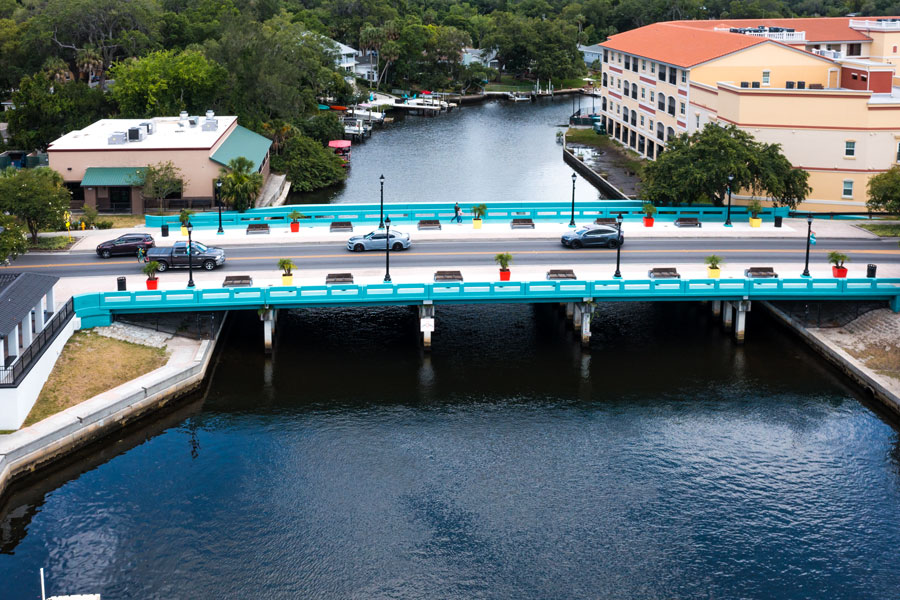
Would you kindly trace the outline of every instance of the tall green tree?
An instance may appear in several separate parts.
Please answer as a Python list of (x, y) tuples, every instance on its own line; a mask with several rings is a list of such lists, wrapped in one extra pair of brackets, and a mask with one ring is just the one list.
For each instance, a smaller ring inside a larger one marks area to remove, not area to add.
[(33, 242), (36, 242), (41, 229), (57, 227), (61, 223), (64, 213), (69, 207), (71, 194), (63, 184), (62, 176), (54, 170), (44, 167), (25, 169), (10, 167), (0, 173), (0, 210), (17, 218), (29, 230)]
[(27, 242), (25, 236), (25, 231), (13, 216), (0, 214), (0, 262), (7, 262), (13, 260), (20, 255), (27, 251)]
[(122, 116), (135, 118), (177, 114), (183, 110), (193, 113), (200, 113), (214, 106), (227, 75), (224, 69), (197, 50), (187, 50), (179, 52), (170, 50), (153, 52), (141, 58), (133, 58), (115, 63), (110, 72), (116, 83), (112, 88), (111, 95), (118, 104)]
[(220, 178), (222, 182), (219, 199), (234, 209), (242, 212), (249, 208), (253, 208), (262, 188), (263, 180), (261, 173), (253, 171), (253, 163), (247, 158), (240, 156), (229, 161), (228, 167), (220, 169)]
[(277, 171), (286, 173), (288, 178), (291, 182), (292, 189), (303, 192), (311, 191), (338, 183), (346, 178), (347, 171), (339, 157), (335, 153), (324, 147), (317, 141), (302, 135), (291, 138), (286, 142), (283, 153), (279, 156), (272, 156), (272, 168)]
[(142, 195), (146, 198), (151, 198), (157, 201), (159, 207), (163, 207), (163, 200), (178, 192), (182, 192), (187, 182), (180, 169), (170, 161), (147, 166), (141, 170), (139, 179), (132, 183), (142, 186)]
[(870, 178), (867, 187), (868, 195), (867, 206), (871, 211), (884, 212), (900, 213), (900, 166), (895, 165), (886, 171)]

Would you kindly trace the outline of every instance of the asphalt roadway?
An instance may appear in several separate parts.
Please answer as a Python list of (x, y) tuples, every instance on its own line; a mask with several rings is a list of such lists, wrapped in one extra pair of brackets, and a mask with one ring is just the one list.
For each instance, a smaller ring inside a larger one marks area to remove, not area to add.
[[(586, 264), (594, 265), (615, 264), (617, 251), (609, 249), (566, 249), (555, 239), (508, 239), (504, 240), (414, 241), (410, 250), (391, 253), (391, 267), (446, 268), (494, 265), (493, 256), (500, 252), (511, 252), (515, 265), (552, 265), (562, 268)], [(621, 250), (621, 265), (654, 263), (661, 266), (698, 265), (706, 255), (716, 254), (732, 265), (770, 266), (781, 263), (803, 263), (805, 256), (805, 239), (758, 239), (748, 240), (712, 238), (672, 239), (627, 239)], [(355, 253), (336, 243), (293, 243), (273, 245), (221, 245), (227, 252), (227, 263), (217, 271), (231, 272), (274, 270), (279, 258), (292, 258), (299, 268), (345, 271), (377, 267), (385, 263), (384, 252)], [(27, 253), (0, 270), (31, 270), (61, 277), (78, 277), (133, 274), (139, 272), (141, 266), (135, 258), (119, 257), (103, 260), (92, 249), (65, 252)], [(825, 265), (829, 251), (838, 250), (848, 255), (852, 264), (900, 264), (900, 249), (895, 239), (841, 239), (830, 241), (821, 239), (811, 249), (810, 264)]]

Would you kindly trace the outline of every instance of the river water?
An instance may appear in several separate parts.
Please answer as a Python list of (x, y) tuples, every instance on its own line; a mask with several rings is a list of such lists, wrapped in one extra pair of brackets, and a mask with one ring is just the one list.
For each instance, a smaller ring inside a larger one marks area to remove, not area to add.
[[(746, 345), (735, 346), (698, 303), (600, 304), (589, 353), (583, 353), (557, 311), (548, 306), (438, 306), (432, 355), (419, 349), (416, 314), (404, 308), (311, 309), (281, 314), (274, 361), (263, 358), (261, 326), (255, 312), (232, 314), (206, 393), (17, 486), (0, 507), (0, 599), (38, 599), (40, 567), (47, 569), (48, 594), (101, 593), (104, 600), (195, 598), (335, 599), (762, 598), (785, 599), (879, 599), (900, 597), (900, 437), (895, 423), (875, 414), (843, 379), (757, 309), (750, 314)], [(469, 194), (510, 192), (532, 198), (572, 185), (552, 133), (572, 108), (559, 100), (554, 104), (476, 107), (433, 119), (411, 119), (378, 133), (354, 155), (353, 175), (335, 202), (368, 200), (383, 165), (390, 199), (429, 197), (463, 185)], [(465, 169), (437, 164), (478, 152)], [(411, 159), (431, 153), (444, 158), (426, 168)]]
[[(291, 203), (356, 203), (379, 202), (379, 176), (385, 176), (384, 199), (386, 203), (427, 202), (482, 202), (488, 204), (493, 201), (566, 201), (572, 198), (572, 169), (563, 162), (561, 145), (556, 142), (556, 131), (563, 131), (572, 111), (572, 97), (535, 102), (491, 102), (473, 105), (434, 117), (406, 116), (392, 112), (398, 120), (375, 131), (363, 144), (353, 144), (350, 174), (344, 184), (313, 193), (292, 194)], [(598, 200), (597, 190), (579, 176), (576, 187), (576, 201)], [(581, 96), (574, 99), (576, 107)]]
[(273, 362), (263, 359), (261, 330), (256, 313), (234, 314), (206, 395), (16, 491), (0, 521), (0, 597), (11, 600), (37, 598), (39, 567), (46, 567), (50, 593), (102, 593), (104, 600), (162, 598), (535, 598), (673, 598), (880, 599), (900, 596), (900, 440), (896, 429), (858, 401), (854, 390), (757, 309), (751, 315), (746, 346), (734, 345), (698, 304), (601, 304), (589, 353), (584, 354), (557, 311), (549, 306), (438, 307), (433, 353), (425, 356), (417, 344), (416, 314), (405, 308), (297, 311), (282, 315)]

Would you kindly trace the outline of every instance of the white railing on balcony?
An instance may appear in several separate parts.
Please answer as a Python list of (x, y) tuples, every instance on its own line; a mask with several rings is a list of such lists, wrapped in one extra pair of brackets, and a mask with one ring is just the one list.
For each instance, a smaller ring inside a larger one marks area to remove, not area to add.
[(821, 49), (813, 49), (813, 53), (817, 55), (831, 59), (841, 59), (845, 58), (844, 52), (831, 50)]
[[(758, 30), (745, 30), (740, 33), (756, 37), (762, 37), (776, 41), (787, 42), (806, 42), (805, 31), (785, 32), (770, 31), (766, 29)], [(714, 31), (723, 32), (730, 32), (730, 28), (720, 28), (716, 27)]]
[(853, 28), (875, 30), (900, 31), (900, 20), (857, 20), (851, 19), (849, 22), (849, 26)]

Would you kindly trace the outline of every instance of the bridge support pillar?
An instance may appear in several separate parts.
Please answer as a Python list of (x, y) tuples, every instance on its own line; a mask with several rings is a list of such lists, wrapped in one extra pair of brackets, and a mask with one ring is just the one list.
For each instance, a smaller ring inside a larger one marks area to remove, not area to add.
[(751, 307), (751, 302), (748, 300), (744, 300), (735, 303), (736, 315), (734, 331), (735, 340), (738, 344), (742, 344), (744, 341), (746, 322), (746, 313), (750, 311)]
[(574, 316), (574, 309), (575, 303), (573, 302), (567, 302), (566, 305), (566, 319), (570, 321), (572, 321)]
[(277, 310), (266, 308), (261, 312), (260, 317), (263, 323), (264, 331), (264, 351), (266, 355), (271, 355), (273, 352), (273, 343), (275, 327), (275, 322), (277, 318)]
[(584, 311), (583, 308), (585, 304), (579, 303), (574, 303), (573, 312), (573, 324), (575, 332), (577, 333), (582, 331), (582, 319)]
[(593, 303), (589, 301), (579, 304), (580, 320), (578, 327), (580, 331), (582, 348), (588, 348), (590, 344), (591, 328), (591, 322), (595, 307)]
[(733, 314), (734, 306), (732, 302), (728, 301), (724, 301), (722, 308), (723, 308), (722, 315), (722, 324), (726, 331), (730, 331), (732, 327), (733, 321)]
[(718, 300), (713, 300), (711, 303), (712, 313), (714, 317), (718, 318), (721, 313), (721, 308), (722, 302)]
[(431, 335), (435, 328), (434, 321), (434, 305), (429, 301), (424, 301), (427, 302), (419, 307), (420, 328), (423, 338), (423, 346), (426, 351), (430, 351), (432, 343)]
[(894, 313), (900, 313), (900, 296), (895, 296), (889, 300), (889, 304), (891, 309)]

